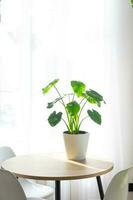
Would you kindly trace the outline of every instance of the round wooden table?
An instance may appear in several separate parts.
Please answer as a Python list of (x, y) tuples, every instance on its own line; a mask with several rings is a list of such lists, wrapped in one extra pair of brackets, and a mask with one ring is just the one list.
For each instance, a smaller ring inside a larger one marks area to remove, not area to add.
[(55, 200), (60, 200), (61, 198), (60, 182), (63, 180), (72, 180), (96, 177), (98, 185), (101, 200), (104, 198), (104, 194), (101, 180), (100, 176), (109, 172), (113, 169), (113, 165), (111, 162), (98, 160), (96, 159), (88, 158), (85, 160), (76, 162), (78, 161), (67, 160), (65, 156), (61, 154), (33, 154), (35, 155), (31, 155), (17, 156), (7, 160), (2, 163), (2, 168), (11, 172), (16, 176), (18, 177), (31, 179), (40, 180), (51, 180), (55, 181)]

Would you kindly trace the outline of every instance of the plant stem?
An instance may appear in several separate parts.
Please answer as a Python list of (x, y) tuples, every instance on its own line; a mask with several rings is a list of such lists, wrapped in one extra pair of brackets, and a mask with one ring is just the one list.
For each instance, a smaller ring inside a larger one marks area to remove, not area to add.
[(80, 102), (79, 104), (81, 104), (84, 100), (86, 98), (83, 98)]
[(73, 93), (73, 96), (72, 101), (74, 101), (75, 93)]
[(75, 131), (78, 132), (79, 130), (79, 117), (77, 115), (75, 118)]
[(73, 129), (74, 123), (73, 119), (70, 115), (70, 121), (69, 125), (70, 129), (70, 132), (73, 133)]
[(59, 96), (60, 98), (61, 96), (62, 106), (63, 104), (67, 117), (68, 123), (69, 125), (69, 117), (65, 104), (64, 100), (63, 100), (61, 95), (59, 91), (54, 84), (54, 87)]
[(80, 129), (80, 127), (83, 121), (87, 118), (89, 117), (87, 116), (83, 118), (79, 124), (79, 125), (78, 129)]
[(65, 120), (62, 118), (62, 120), (65, 124), (68, 130), (69, 132), (70, 130)]
[[(83, 109), (85, 106), (87, 102), (87, 99), (81, 108), (80, 112), (79, 113), (79, 118), (81, 114), (83, 110)], [(84, 99), (83, 98), (83, 100), (84, 100)]]

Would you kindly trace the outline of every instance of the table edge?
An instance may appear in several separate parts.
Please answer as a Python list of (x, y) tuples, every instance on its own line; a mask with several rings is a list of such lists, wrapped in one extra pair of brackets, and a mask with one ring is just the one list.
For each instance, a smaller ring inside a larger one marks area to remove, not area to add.
[[(85, 175), (73, 176), (69, 176), (65, 177), (67, 176), (57, 177), (59, 176), (55, 177), (44, 177), (40, 176), (26, 175), (21, 174), (13, 172), (14, 171), (9, 171), (12, 173), (18, 178), (23, 178), (37, 180), (52, 181), (60, 180), (59, 181), (63, 180), (61, 181), (66, 180), (73, 180), (82, 179), (91, 178), (103, 175), (109, 173), (114, 167), (113, 163), (112, 162), (112, 166), (109, 168), (100, 172), (98, 172), (94, 174)], [(4, 170), (7, 170), (2, 167), (2, 166), (0, 167)]]

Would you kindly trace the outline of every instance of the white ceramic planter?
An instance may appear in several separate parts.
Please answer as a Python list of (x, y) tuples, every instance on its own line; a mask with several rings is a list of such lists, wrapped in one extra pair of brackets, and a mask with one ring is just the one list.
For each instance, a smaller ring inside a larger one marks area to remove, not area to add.
[(82, 131), (80, 134), (69, 134), (66, 132), (63, 133), (64, 139), (64, 141), (66, 152), (68, 159), (73, 160), (84, 160), (86, 158), (86, 154), (87, 150), (89, 137), (89, 133), (87, 132)]

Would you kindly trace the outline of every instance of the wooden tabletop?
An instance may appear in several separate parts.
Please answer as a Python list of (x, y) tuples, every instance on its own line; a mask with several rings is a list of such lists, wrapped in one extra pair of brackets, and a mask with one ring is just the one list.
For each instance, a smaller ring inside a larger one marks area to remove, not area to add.
[(67, 160), (64, 155), (60, 154), (52, 155), (54, 154), (34, 154), (36, 155), (31, 155), (17, 156), (13, 158), (9, 159), (2, 163), (2, 167), (3, 169), (11, 171), (13, 173), (18, 177), (33, 179), (38, 180), (71, 180), (89, 178), (99, 176), (107, 173), (113, 169), (113, 165), (111, 162), (93, 159), (92, 158), (88, 158), (85, 160), (79, 162), (70, 160)]

